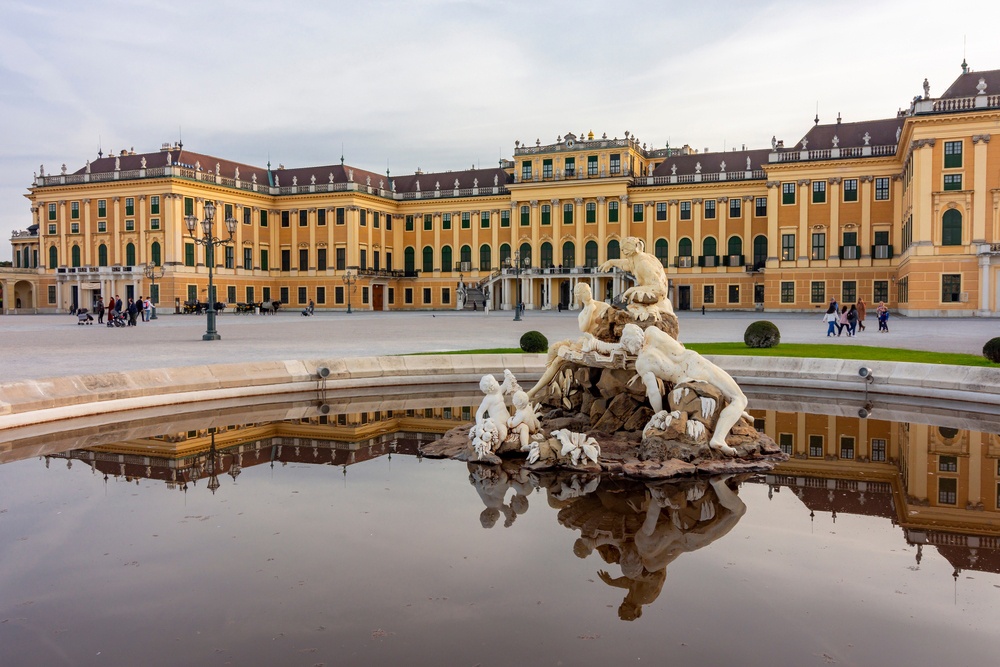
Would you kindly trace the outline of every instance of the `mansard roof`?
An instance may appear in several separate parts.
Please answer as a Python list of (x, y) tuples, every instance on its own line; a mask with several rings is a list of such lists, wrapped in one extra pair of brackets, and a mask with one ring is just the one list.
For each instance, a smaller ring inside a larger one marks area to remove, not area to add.
[[(893, 145), (897, 143), (897, 130), (901, 131), (904, 119), (896, 117), (891, 118), (847, 123), (818, 124), (809, 130), (803, 139), (807, 141), (807, 149), (820, 149), (833, 148), (833, 138), (837, 137), (837, 148), (851, 148), (862, 147), (866, 145), (873, 146)], [(794, 148), (802, 147), (802, 140)], [(867, 133), (868, 141), (864, 141)]]
[(986, 82), (985, 94), (990, 95), (1000, 94), (1000, 70), (980, 71), (982, 72), (971, 71), (961, 74), (939, 98), (943, 99), (975, 96), (979, 92), (977, 87), (981, 78)]
[(504, 170), (497, 167), (451, 171), (429, 173), (420, 173), (393, 177), (397, 192), (417, 192), (417, 182), (421, 192), (434, 192), (440, 184), (440, 190), (468, 189), (475, 187), (485, 188), (494, 186), (494, 178), (499, 186), (504, 186), (510, 181), (510, 177)]
[[(174, 146), (172, 150), (163, 150), (154, 152), (138, 153), (131, 152), (103, 157), (90, 163), (90, 173), (109, 173), (115, 170), (117, 158), (120, 171), (130, 171), (143, 169), (143, 158), (147, 169), (167, 167), (169, 155), (170, 164), (214, 173), (217, 167), (220, 174), (225, 177), (234, 178), (237, 166), (240, 171), (240, 180), (252, 181), (252, 175), (256, 174), (258, 183), (267, 184), (267, 170), (250, 165), (178, 148)], [(86, 174), (86, 166), (77, 170), (75, 174)]]
[[(705, 174), (721, 172), (723, 161), (727, 172), (742, 172), (747, 170), (747, 158), (750, 158), (750, 170), (758, 170), (764, 168), (768, 162), (769, 149), (751, 149), (720, 152), (699, 153), (684, 155), (674, 155), (663, 160), (653, 171), (653, 176), (685, 175), (699, 173)], [(675, 165), (677, 170), (672, 170)]]

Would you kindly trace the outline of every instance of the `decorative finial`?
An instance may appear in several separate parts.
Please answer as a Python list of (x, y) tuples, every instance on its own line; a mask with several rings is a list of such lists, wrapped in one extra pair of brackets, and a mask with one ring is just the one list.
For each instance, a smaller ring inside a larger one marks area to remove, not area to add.
[(976, 87), (977, 91), (978, 91), (978, 95), (985, 95), (985, 91), (987, 87), (987, 85), (984, 77), (980, 77), (979, 81)]
[(965, 58), (963, 56), (963, 60), (961, 65), (962, 71), (963, 74), (967, 74), (969, 71), (969, 69)]

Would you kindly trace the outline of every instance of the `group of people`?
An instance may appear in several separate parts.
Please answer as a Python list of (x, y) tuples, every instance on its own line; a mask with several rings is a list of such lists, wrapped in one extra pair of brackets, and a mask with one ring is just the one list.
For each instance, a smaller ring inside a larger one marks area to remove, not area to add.
[[(828, 309), (822, 318), (828, 325), (826, 337), (835, 336), (841, 336), (846, 328), (848, 337), (854, 337), (859, 331), (865, 331), (866, 305), (863, 299), (859, 299), (856, 304), (846, 305), (839, 305), (835, 298), (831, 298)], [(889, 309), (881, 300), (876, 310), (879, 326), (879, 332), (888, 332), (888, 325)]]
[(138, 299), (128, 298), (125, 302), (116, 294), (114, 297), (110, 297), (106, 305), (103, 297), (98, 297), (94, 310), (98, 317), (98, 324), (104, 324), (105, 313), (108, 317), (108, 327), (117, 317), (127, 317), (127, 326), (136, 326), (139, 321), (148, 322), (151, 316), (153, 305), (149, 299), (139, 295)]

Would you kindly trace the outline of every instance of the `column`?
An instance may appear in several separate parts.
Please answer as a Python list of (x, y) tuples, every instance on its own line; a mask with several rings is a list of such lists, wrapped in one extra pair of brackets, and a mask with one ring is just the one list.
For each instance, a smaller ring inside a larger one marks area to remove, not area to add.
[(861, 188), (861, 205), (862, 210), (861, 215), (859, 240), (863, 253), (868, 254), (870, 250), (872, 235), (871, 204), (872, 206), (872, 190), (873, 176), (860, 176)]
[[(831, 250), (839, 246), (843, 237), (839, 221), (840, 197), (840, 189), (841, 177), (827, 178), (828, 188), (827, 196), (830, 209), (830, 244)], [(861, 245), (864, 255), (869, 254), (863, 250), (867, 247), (870, 251), (870, 245), (863, 239), (870, 236), (870, 225), (861, 224), (859, 232), (859, 244)], [(859, 295), (861, 292), (861, 288), (859, 284)]]
[[(933, 149), (936, 139), (923, 139), (912, 142), (913, 150), (911, 154), (913, 175), (910, 186), (911, 190), (913, 221), (912, 239), (914, 246), (933, 246), (933, 236), (932, 231), (934, 227), (932, 194), (936, 189), (933, 182)], [(864, 202), (871, 198), (863, 189)]]
[[(778, 207), (780, 183), (773, 181), (766, 182), (767, 193), (768, 239), (774, 241), (775, 247), (774, 254), (772, 255), (771, 245), (769, 242), (769, 254), (767, 268), (778, 268), (778, 263), (781, 256), (781, 238), (779, 233), (778, 220)], [(753, 195), (746, 197), (744, 202), (748, 209), (753, 208), (755, 204)]]
[(584, 238), (585, 216), (585, 210), (583, 207), (584, 200), (578, 197), (574, 199), (574, 213), (573, 217), (575, 234), (574, 241), (576, 248), (577, 266), (586, 266), (585, 242)]
[(608, 259), (607, 254), (607, 245), (608, 241), (607, 226), (607, 205), (605, 196), (598, 196), (596, 199), (596, 210), (598, 230), (597, 229), (598, 243), (598, 267)]
[[(703, 207), (703, 198), (692, 198), (692, 205), (693, 231), (693, 253), (698, 256), (703, 254), (703, 240), (702, 229)], [(694, 264), (694, 272), (699, 274), (703, 272), (696, 261)]]
[(81, 224), (83, 228), (83, 241), (82, 264), (85, 266), (96, 265), (97, 263), (95, 256), (96, 252), (93, 247), (92, 238), (92, 233), (90, 221), (90, 198), (81, 200), (82, 214)]
[(796, 195), (796, 205), (798, 209), (799, 217), (799, 222), (798, 233), (799, 237), (798, 252), (798, 259), (811, 260), (811, 239), (808, 215), (810, 189), (810, 179), (799, 179), (797, 182), (798, 187)]
[(987, 207), (986, 202), (987, 190), (987, 147), (992, 135), (985, 134), (981, 135), (973, 135), (972, 140), (974, 145), (973, 168), (973, 178), (972, 233), (972, 243), (984, 243), (987, 237), (986, 232)]

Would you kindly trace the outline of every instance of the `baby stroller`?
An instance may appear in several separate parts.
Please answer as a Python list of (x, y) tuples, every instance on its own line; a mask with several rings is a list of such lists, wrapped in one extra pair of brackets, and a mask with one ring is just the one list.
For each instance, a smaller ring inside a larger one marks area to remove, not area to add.
[(108, 316), (107, 327), (125, 327), (128, 323), (128, 319), (126, 314), (118, 311), (111, 311)]
[(92, 325), (94, 320), (92, 316), (86, 308), (81, 308), (76, 311), (76, 315), (78, 319), (78, 325)]

